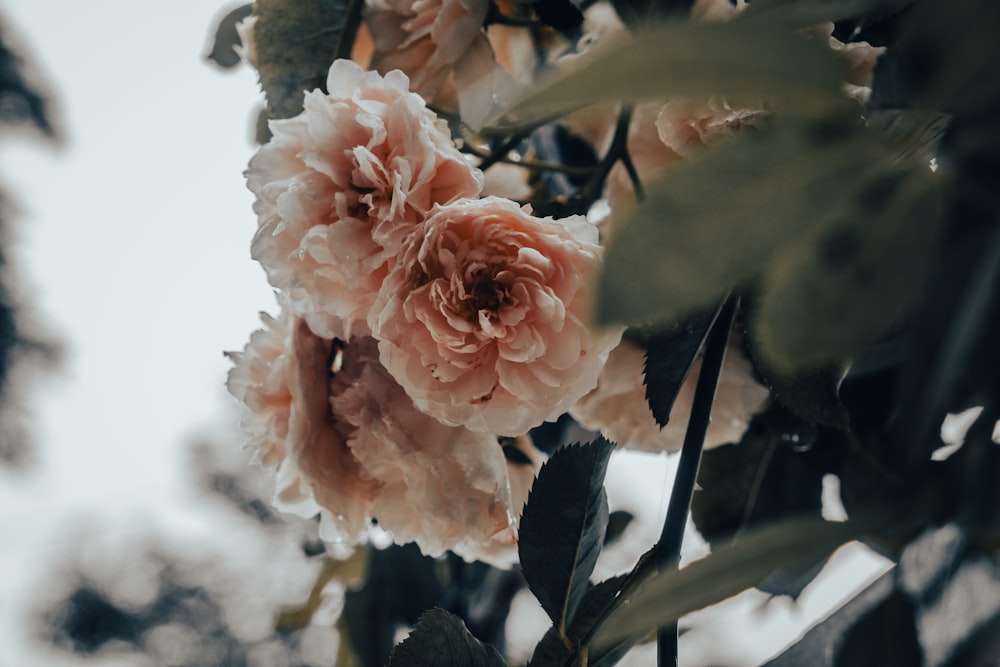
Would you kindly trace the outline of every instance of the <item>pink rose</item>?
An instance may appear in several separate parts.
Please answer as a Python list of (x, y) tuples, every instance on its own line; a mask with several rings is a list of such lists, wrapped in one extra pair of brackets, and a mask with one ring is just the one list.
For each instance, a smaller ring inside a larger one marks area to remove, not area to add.
[(513, 98), (514, 83), (496, 62), (483, 27), (489, 5), (487, 0), (377, 0), (369, 5), (366, 18), (374, 43), (375, 51), (372, 57), (372, 66), (381, 72), (398, 69), (410, 76), (412, 89), (433, 103), (446, 108), (458, 108), (464, 120), (476, 129), (489, 114), (498, 110), (502, 103)]
[(689, 158), (700, 149), (733, 137), (741, 128), (760, 126), (768, 113), (760, 109), (744, 108), (734, 108), (723, 99), (711, 98), (706, 101), (696, 103), (680, 100), (671, 101), (661, 107), (655, 121), (655, 128), (662, 144), (677, 154)]
[(316, 336), (302, 320), (287, 312), (280, 321), (265, 316), (266, 329), (254, 333), (244, 352), (230, 354), (236, 365), (229, 374), (228, 389), (250, 409), (243, 424), (262, 463), (278, 470), (277, 506), (308, 516), (321, 513), (321, 534), (327, 541), (354, 544), (366, 541), (373, 522), (390, 533), (396, 543), (414, 542), (426, 553), (435, 557), (449, 549), (466, 558), (507, 566), (516, 560), (516, 520), (542, 457), (526, 439), (515, 444), (535, 465), (508, 463), (496, 437), (445, 425), (420, 412), (378, 361), (376, 341), (362, 336), (346, 344)]
[[(596, 388), (580, 399), (569, 413), (586, 428), (599, 431), (622, 447), (652, 452), (681, 450), (692, 405), (701, 359), (697, 359), (674, 404), (667, 426), (660, 430), (649, 408), (645, 394), (643, 369), (646, 350), (640, 345), (627, 339), (611, 352)], [(762, 408), (769, 395), (768, 390), (754, 379), (751, 365), (738, 345), (731, 341), (728, 347), (713, 406), (711, 421), (705, 439), (705, 447), (709, 448), (740, 440), (752, 416)]]
[(477, 200), (463, 200), (435, 209), (387, 277), (375, 303), (369, 323), (379, 346), (382, 362), (413, 399), (418, 408), (446, 423), (502, 435), (519, 435), (546, 420), (555, 419), (594, 386), (610, 349), (619, 341), (621, 330), (591, 331), (586, 323), (591, 286), (602, 257), (595, 228), (580, 215), (562, 220), (539, 219), (509, 200), (490, 197)]
[(446, 125), (428, 110), (420, 96), (407, 92), (408, 78), (398, 71), (381, 76), (345, 59), (334, 62), (328, 76), (329, 95), (317, 90), (305, 94), (304, 110), (298, 117), (270, 122), (273, 138), (251, 159), (246, 175), (249, 189), (256, 195), (255, 209), (259, 226), (252, 244), (252, 256), (262, 264), (272, 285), (284, 291), (295, 314), (306, 318), (315, 332), (329, 338), (365, 333), (368, 310), (406, 235), (421, 222), (433, 205), (480, 194), (483, 175), (468, 163), (453, 144)]

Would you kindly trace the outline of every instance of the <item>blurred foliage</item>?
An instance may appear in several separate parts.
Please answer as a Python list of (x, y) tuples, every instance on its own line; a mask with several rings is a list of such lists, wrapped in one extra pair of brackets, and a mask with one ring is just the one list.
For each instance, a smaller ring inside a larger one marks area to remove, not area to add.
[[(31, 306), (23, 289), (23, 278), (12, 262), (13, 252), (10, 227), (15, 222), (18, 203), (0, 190), (0, 465), (23, 467), (32, 460), (29, 429), (24, 423), (24, 396), (33, 372), (39, 368), (57, 363), (60, 353), (57, 345), (48, 334), (36, 330)], [(17, 41), (11, 39), (11, 29), (0, 19), (0, 128), (5, 132), (35, 131), (41, 138), (51, 142), (58, 139), (50, 102), (40, 89), (37, 77), (31, 77), (32, 69), (15, 47)]]
[(331, 63), (338, 57), (349, 57), (364, 0), (256, 0), (253, 6), (253, 14), (258, 17), (254, 29), (254, 36), (260, 79), (267, 100), (269, 118), (288, 118), (296, 115), (302, 110), (303, 92), (317, 89), (326, 90), (326, 77)]

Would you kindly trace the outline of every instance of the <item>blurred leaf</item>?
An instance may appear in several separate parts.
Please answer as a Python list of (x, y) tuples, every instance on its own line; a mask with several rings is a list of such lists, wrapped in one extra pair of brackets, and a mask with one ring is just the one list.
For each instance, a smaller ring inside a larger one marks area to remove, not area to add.
[(868, 124), (882, 132), (888, 139), (900, 158), (910, 163), (927, 165), (938, 153), (937, 149), (950, 123), (950, 116), (935, 112), (906, 109), (875, 109), (868, 114)]
[(614, 446), (602, 438), (585, 445), (574, 445), (558, 449), (543, 466), (532, 488), (521, 519), (519, 531), (519, 553), (522, 570), (529, 587), (560, 632), (565, 633), (586, 590), (605, 536), (608, 519), (607, 499), (603, 484), (610, 455)]
[(937, 243), (938, 229), (941, 220), (940, 193), (929, 169), (921, 169), (869, 178), (865, 188), (854, 194), (855, 209), (847, 216), (780, 250), (761, 280), (762, 294), (750, 332), (762, 359), (783, 373), (843, 362), (878, 341), (905, 317), (920, 295), (924, 282), (925, 268)]
[(621, 20), (630, 30), (634, 31), (644, 26), (652, 20), (675, 18), (681, 19), (689, 16), (694, 0), (612, 0), (612, 5)]
[(834, 649), (841, 641), (843, 636), (857, 621), (890, 595), (894, 589), (896, 571), (890, 570), (870, 584), (827, 617), (813, 626), (795, 643), (787, 647), (777, 656), (765, 664), (764, 667), (801, 667), (806, 664), (812, 667), (829, 667), (833, 659)]
[(1000, 42), (996, 38), (996, 26), (1000, 24), (1000, 4), (975, 0), (925, 0), (916, 4), (903, 25), (900, 37), (879, 60), (870, 101), (871, 108), (919, 108), (953, 115), (964, 120), (994, 117), (1000, 107), (1000, 87), (995, 76), (995, 67), (1000, 55)]
[[(745, 338), (754, 366), (764, 383), (778, 402), (796, 416), (809, 422), (845, 431), (850, 431), (850, 419), (847, 409), (839, 396), (839, 388), (845, 372), (841, 366), (835, 364), (789, 373), (783, 372), (772, 367), (755, 351), (752, 337)], [(748, 318), (752, 320), (753, 304), (745, 301)]]
[(345, 561), (326, 557), (306, 602), (299, 606), (285, 609), (281, 611), (275, 624), (276, 632), (286, 633), (300, 630), (307, 626), (323, 600), (323, 590), (332, 580), (338, 580), (348, 588), (360, 585), (364, 581), (368, 558), (367, 553), (359, 548)]
[(496, 649), (481, 642), (471, 635), (461, 620), (456, 616), (440, 609), (432, 609), (423, 614), (408, 637), (394, 648), (386, 667), (504, 667), (506, 664)]
[(678, 322), (656, 330), (647, 338), (644, 368), (644, 379), (646, 399), (656, 421), (661, 428), (667, 425), (676, 398), (689, 373), (707, 335), (721, 308), (721, 303), (716, 307), (697, 312)]
[(619, 539), (635, 517), (632, 513), (623, 510), (619, 510), (610, 513), (604, 541), (605, 547)]
[(808, 27), (827, 21), (839, 21), (844, 19), (860, 17), (879, 17), (896, 12), (912, 4), (917, 0), (754, 0), (745, 11), (737, 15), (736, 20), (766, 20), (795, 26)]
[(888, 151), (850, 118), (814, 121), (775, 117), (764, 130), (744, 130), (735, 140), (704, 153), (700, 158), (669, 169), (667, 174), (648, 188), (646, 200), (614, 236), (607, 251), (604, 271), (599, 287), (598, 315), (602, 321), (644, 322), (675, 321), (722, 298), (734, 286), (756, 275), (781, 248), (809, 235), (812, 230), (838, 214), (848, 218), (854, 210), (853, 195), (866, 184), (865, 175), (888, 159)]
[(707, 97), (714, 95), (725, 96), (730, 102), (760, 105), (765, 99), (771, 108), (792, 108), (814, 112), (843, 107), (841, 65), (826, 46), (792, 31), (772, 26), (743, 23), (686, 23), (660, 26), (580, 56), (577, 66), (552, 81), (543, 82), (507, 111), (507, 116), (518, 121), (560, 113), (593, 103), (614, 100), (664, 99), (675, 96)]
[(598, 648), (615, 644), (623, 639), (643, 637), (691, 612), (721, 601), (757, 584), (787, 560), (821, 559), (857, 534), (859, 527), (856, 523), (830, 523), (814, 519), (793, 519), (758, 531), (716, 551), (712, 554), (681, 569), (652, 577), (643, 583), (629, 599), (618, 606), (595, 636), (592, 645)]
[(239, 64), (241, 60), (237, 48), (241, 46), (241, 40), (236, 28), (237, 24), (252, 13), (252, 4), (246, 4), (237, 7), (226, 14), (218, 23), (211, 51), (205, 57), (223, 68), (232, 68)]
[(902, 591), (897, 590), (853, 626), (844, 638), (834, 663), (835, 667), (880, 667), (884, 665), (916, 666), (924, 664), (922, 651), (918, 639), (916, 624), (916, 607)]
[(344, 29), (353, 14), (350, 10), (360, 0), (256, 0), (253, 7), (258, 19), (254, 28), (257, 67), (268, 105), (269, 117), (274, 118), (289, 118), (301, 112), (304, 92), (316, 89), (325, 89), (328, 70), (338, 53), (342, 53), (343, 43), (353, 42), (354, 34)]

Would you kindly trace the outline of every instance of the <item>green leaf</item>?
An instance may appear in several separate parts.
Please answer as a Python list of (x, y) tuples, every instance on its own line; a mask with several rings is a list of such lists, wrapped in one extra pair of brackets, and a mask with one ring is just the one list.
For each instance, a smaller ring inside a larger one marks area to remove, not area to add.
[(796, 26), (807, 27), (828, 21), (838, 21), (849, 18), (866, 17), (880, 18), (898, 11), (913, 4), (916, 0), (754, 0), (745, 11), (737, 15), (736, 20), (768, 20)]
[(604, 547), (619, 539), (630, 524), (634, 518), (633, 514), (627, 511), (621, 510), (610, 513), (604, 541)]
[[(567, 636), (573, 646), (578, 646), (582, 639), (589, 634), (592, 627), (600, 618), (603, 612), (613, 601), (625, 578), (623, 575), (611, 578), (589, 588), (582, 599), (572, 623), (567, 632)], [(570, 649), (565, 643), (556, 627), (551, 627), (538, 643), (527, 667), (563, 667), (570, 656)], [(613, 646), (601, 651), (589, 652), (587, 665), (595, 667), (601, 664), (614, 664), (633, 644), (627, 643), (619, 646)]]
[(383, 667), (391, 654), (397, 628), (413, 625), (424, 611), (439, 604), (445, 590), (441, 572), (434, 559), (424, 556), (413, 543), (402, 546), (393, 545), (386, 549), (368, 548), (368, 573), (364, 586), (358, 590), (348, 590), (345, 595), (344, 611), (341, 616), (346, 638), (362, 667)]
[(710, 329), (721, 308), (721, 304), (717, 307), (695, 313), (681, 321), (664, 327), (653, 332), (647, 342), (644, 369), (645, 396), (655, 420), (661, 428), (667, 425), (673, 405), (681, 388), (684, 383)]
[(782, 249), (762, 277), (760, 305), (750, 327), (755, 346), (768, 365), (787, 373), (845, 361), (882, 338), (909, 313), (921, 294), (926, 267), (937, 244), (937, 231), (941, 220), (940, 193), (929, 169), (902, 171), (897, 170), (867, 179), (866, 187), (855, 193), (855, 210), (849, 215), (824, 226), (814, 234)]
[(634, 31), (644, 26), (652, 20), (659, 20), (673, 18), (681, 19), (689, 16), (694, 0), (612, 0), (612, 5), (621, 20), (629, 29)]
[[(848, 447), (848, 441), (842, 433), (831, 429), (820, 429), (790, 413), (779, 405), (772, 405), (764, 412), (755, 416), (740, 443), (720, 447), (704, 452), (699, 470), (698, 486), (692, 498), (691, 516), (700, 533), (714, 546), (747, 531), (779, 520), (810, 515), (816, 518), (821, 516), (824, 475), (838, 469)], [(782, 570), (769, 578), (768, 592), (795, 596), (810, 579), (817, 562), (807, 560), (797, 564), (782, 564)]]
[(655, 576), (645, 581), (629, 599), (618, 606), (595, 636), (592, 645), (598, 648), (612, 645), (629, 638), (641, 638), (691, 612), (719, 602), (759, 583), (785, 561), (791, 559), (822, 558), (856, 535), (859, 529), (854, 523), (829, 523), (814, 519), (794, 519), (753, 533), (682, 569)]
[(938, 146), (951, 120), (950, 116), (935, 112), (907, 109), (875, 109), (868, 114), (868, 125), (883, 133), (901, 159), (915, 165), (920, 164), (927, 165), (937, 154)]
[(304, 92), (316, 89), (325, 89), (328, 70), (337, 56), (348, 57), (357, 27), (355, 21), (359, 0), (255, 0), (254, 13), (258, 18), (254, 28), (257, 67), (271, 118), (289, 118), (301, 112)]
[(246, 4), (237, 7), (230, 11), (219, 21), (214, 38), (211, 51), (207, 54), (206, 58), (214, 62), (221, 67), (226, 69), (234, 67), (240, 63), (241, 59), (236, 49), (241, 45), (241, 40), (236, 28), (237, 24), (252, 13), (252, 4)]
[[(752, 338), (747, 337), (746, 340), (754, 366), (764, 383), (778, 402), (794, 415), (809, 422), (849, 432), (851, 426), (848, 412), (839, 395), (839, 387), (846, 370), (842, 366), (835, 364), (793, 373), (782, 372), (770, 366), (754, 348)], [(745, 311), (751, 319), (754, 306), (749, 300), (745, 300)]]
[(440, 609), (433, 609), (423, 614), (408, 637), (394, 648), (386, 667), (504, 667), (506, 664), (496, 649), (477, 640), (468, 630), (459, 617)]
[(519, 527), (519, 553), (522, 570), (529, 587), (555, 625), (564, 635), (585, 592), (605, 536), (609, 515), (603, 483), (613, 445), (602, 438), (585, 445), (574, 445), (558, 449), (543, 466), (531, 490)]
[(672, 168), (648, 189), (646, 199), (615, 234), (608, 247), (598, 295), (598, 316), (602, 321), (641, 322), (676, 321), (719, 301), (733, 287), (755, 276), (779, 251), (835, 215), (848, 216), (853, 211), (852, 194), (865, 184), (865, 175), (890, 159), (888, 151), (850, 117), (819, 121), (776, 117), (762, 130), (744, 130), (735, 140), (704, 153), (700, 158)]
[(904, 592), (896, 590), (850, 629), (844, 638), (834, 662), (835, 667), (879, 667), (883, 665), (895, 665), (918, 666), (924, 664), (922, 651), (918, 638), (916, 623), (917, 608)]
[(582, 55), (572, 70), (547, 83), (543, 82), (506, 112), (506, 116), (519, 122), (565, 112), (592, 103), (616, 100), (664, 99), (675, 96), (706, 97), (714, 95), (724, 96), (732, 103), (761, 104), (765, 99), (771, 108), (791, 108), (815, 112), (844, 106), (841, 88), (843, 77), (842, 65), (825, 45), (790, 30), (768, 25), (729, 22), (697, 24), (684, 23), (663, 25)]

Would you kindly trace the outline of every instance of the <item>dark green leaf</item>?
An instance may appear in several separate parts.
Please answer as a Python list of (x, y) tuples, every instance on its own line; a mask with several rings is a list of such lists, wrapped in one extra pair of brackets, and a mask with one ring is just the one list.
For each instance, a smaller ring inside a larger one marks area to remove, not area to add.
[(829, 523), (814, 519), (797, 519), (787, 521), (746, 536), (735, 543), (720, 549), (711, 555), (684, 568), (650, 578), (623, 604), (619, 605), (595, 636), (592, 644), (598, 648), (616, 644), (625, 639), (643, 637), (691, 612), (721, 601), (757, 584), (788, 559), (822, 558), (856, 535), (858, 527), (851, 523)]
[(296, 115), (302, 110), (303, 92), (325, 88), (328, 71), (336, 56), (343, 51), (343, 43), (353, 43), (354, 33), (348, 29), (354, 14), (352, 10), (360, 0), (255, 0), (254, 11), (258, 18), (254, 28), (254, 33), (257, 67), (271, 118), (288, 118)]
[[(846, 431), (850, 430), (850, 418), (846, 408), (839, 396), (839, 387), (845, 371), (840, 365), (833, 365), (791, 373), (785, 373), (773, 368), (754, 351), (752, 338), (747, 338), (751, 358), (757, 371), (778, 402), (796, 416), (809, 422)], [(747, 309), (752, 313), (753, 305), (749, 303)]]
[(868, 114), (869, 125), (884, 134), (899, 157), (913, 164), (927, 165), (938, 153), (938, 146), (950, 122), (950, 117), (944, 114), (926, 111), (905, 109), (875, 109)]
[(719, 94), (734, 103), (760, 104), (765, 99), (772, 108), (780, 107), (816, 111), (842, 107), (844, 101), (840, 90), (843, 79), (842, 67), (830, 50), (816, 40), (811, 40), (795, 32), (773, 26), (745, 23), (666, 24), (583, 55), (573, 70), (535, 88), (506, 112), (509, 118), (519, 121), (560, 113), (589, 104), (611, 100), (663, 99), (674, 96), (706, 97)]
[(364, 585), (360, 590), (347, 590), (342, 617), (348, 641), (363, 667), (383, 667), (391, 653), (397, 628), (413, 625), (425, 610), (437, 605), (445, 592), (433, 559), (422, 555), (414, 544), (394, 546), (382, 550), (369, 548), (368, 574)]
[(848, 217), (823, 226), (818, 232), (784, 248), (770, 264), (762, 279), (762, 297), (750, 330), (755, 345), (766, 364), (787, 373), (845, 361), (881, 339), (906, 316), (922, 291), (924, 272), (937, 243), (937, 232), (940, 221), (940, 194), (929, 169), (890, 173), (868, 178), (867, 187), (855, 192), (855, 211)]
[(881, 17), (898, 11), (914, 3), (916, 0), (754, 0), (745, 11), (738, 15), (738, 20), (768, 20), (796, 26), (808, 27), (827, 21), (839, 21), (844, 19), (860, 17)]
[(649, 406), (657, 423), (661, 428), (667, 425), (672, 408), (679, 392), (686, 379), (711, 326), (719, 312), (720, 306), (695, 313), (681, 321), (656, 330), (649, 336), (646, 346), (644, 373), (645, 394)]
[(634, 31), (644, 26), (652, 20), (675, 18), (680, 19), (688, 16), (695, 0), (612, 0), (612, 4), (621, 20), (629, 29)]
[(812, 667), (829, 667), (832, 661), (835, 646), (840, 643), (845, 632), (863, 616), (889, 596), (894, 589), (895, 570), (886, 573), (877, 579), (825, 619), (813, 626), (799, 641), (784, 649), (782, 653), (767, 663), (763, 667), (801, 667), (806, 664)]
[(1000, 24), (1000, 4), (975, 0), (925, 0), (917, 3), (904, 24), (901, 36), (880, 59), (870, 102), (872, 108), (917, 108), (949, 114), (962, 119), (994, 117), (1000, 108), (1000, 89), (995, 76), (995, 68), (1000, 55), (1000, 42), (996, 38), (996, 26)]
[(923, 655), (918, 638), (916, 624), (916, 607), (902, 591), (897, 590), (853, 626), (844, 638), (834, 663), (835, 667), (880, 667), (884, 665), (916, 666), (923, 665)]
[(440, 609), (433, 609), (423, 614), (408, 637), (394, 648), (386, 667), (504, 667), (506, 664), (496, 649), (481, 642), (471, 635), (461, 620), (456, 616)]
[(522, 516), (519, 531), (519, 553), (522, 570), (528, 585), (556, 627), (565, 633), (585, 592), (605, 536), (608, 519), (607, 500), (603, 483), (613, 445), (602, 438), (585, 445), (574, 445), (558, 449), (543, 466), (532, 488)]
[(605, 546), (619, 539), (635, 517), (629, 512), (623, 510), (619, 510), (614, 512), (610, 513), (604, 543)]
[(237, 49), (241, 44), (241, 40), (236, 28), (237, 24), (252, 13), (252, 4), (247, 4), (237, 7), (229, 12), (219, 21), (211, 50), (206, 57), (223, 68), (231, 68), (239, 64), (241, 59)]
[(851, 119), (806, 122), (776, 116), (764, 130), (744, 130), (736, 139), (685, 164), (672, 167), (666, 175), (648, 188), (646, 200), (615, 234), (609, 246), (599, 290), (598, 315), (604, 321), (643, 322), (675, 321), (718, 301), (736, 285), (754, 276), (784, 247), (803, 237), (837, 214), (848, 216), (854, 212), (853, 193), (865, 185), (865, 174), (889, 159), (889, 152)]
[[(840, 432), (829, 429), (821, 429), (793, 415), (779, 405), (774, 405), (754, 418), (739, 444), (727, 445), (704, 452), (698, 476), (699, 489), (694, 492), (691, 508), (692, 518), (700, 533), (714, 545), (756, 527), (789, 517), (810, 515), (819, 518), (822, 508), (822, 482), (824, 475), (838, 468), (846, 453), (848, 442)], [(795, 596), (812, 577), (808, 575), (818, 562), (787, 563), (769, 579), (768, 592)]]
[[(591, 627), (600, 617), (603, 612), (613, 601), (625, 577), (617, 576), (590, 587), (584, 596), (567, 634), (570, 643), (577, 647), (580, 641), (590, 633)], [(563, 641), (556, 627), (552, 627), (541, 639), (528, 663), (528, 667), (563, 667), (570, 656), (570, 650)], [(588, 665), (596, 667), (600, 664), (612, 665), (632, 646), (631, 642), (603, 650), (589, 653)]]

